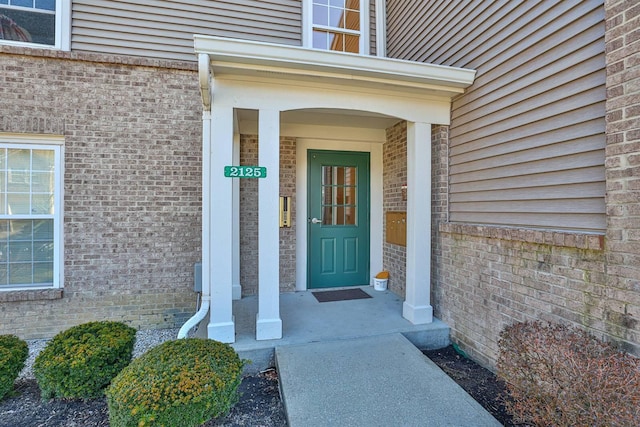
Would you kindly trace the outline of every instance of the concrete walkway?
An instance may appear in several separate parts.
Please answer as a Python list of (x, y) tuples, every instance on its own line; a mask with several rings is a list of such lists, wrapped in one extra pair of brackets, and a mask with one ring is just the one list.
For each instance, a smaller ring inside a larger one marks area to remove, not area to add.
[(290, 427), (395, 426), (472, 426), (477, 427), (502, 425), (400, 333), (276, 347), (275, 353), (281, 384), (281, 391)]

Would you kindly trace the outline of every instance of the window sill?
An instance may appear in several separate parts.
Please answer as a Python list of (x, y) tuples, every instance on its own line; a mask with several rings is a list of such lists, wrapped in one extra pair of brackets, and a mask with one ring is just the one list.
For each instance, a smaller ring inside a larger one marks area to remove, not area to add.
[(0, 291), (0, 303), (7, 302), (37, 301), (42, 300), (52, 300), (61, 299), (63, 295), (63, 289), (26, 289), (22, 290)]
[(444, 233), (461, 234), (479, 237), (492, 238), (504, 240), (521, 241), (531, 243), (573, 248), (593, 250), (604, 250), (604, 234), (600, 233), (593, 233), (581, 232), (544, 230), (520, 228), (515, 228), (475, 224), (451, 223), (440, 223), (439, 231)]

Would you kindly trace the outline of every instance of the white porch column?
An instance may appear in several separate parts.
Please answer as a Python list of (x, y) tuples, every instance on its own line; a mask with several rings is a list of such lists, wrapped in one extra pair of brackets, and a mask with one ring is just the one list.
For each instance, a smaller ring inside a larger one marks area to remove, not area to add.
[(279, 311), (279, 166), (280, 112), (276, 110), (261, 110), (259, 111), (258, 138), (258, 153), (259, 165), (267, 168), (267, 178), (258, 178), (259, 188), (258, 214), (259, 218), (258, 233), (259, 266), (258, 311), (256, 322), (256, 340), (282, 339), (282, 323)]
[(208, 329), (208, 338), (227, 343), (235, 342), (235, 329), (232, 311), (233, 255), (233, 232), (232, 228), (234, 207), (233, 200), (233, 179), (224, 177), (224, 166), (233, 165), (233, 108), (228, 106), (221, 106), (214, 103), (212, 107), (211, 130), (211, 144), (210, 157), (207, 159), (210, 165), (210, 176), (208, 188), (202, 189), (208, 193), (210, 198), (209, 211), (210, 224), (209, 243), (209, 280), (211, 292), (211, 305)]
[[(239, 193), (240, 183), (240, 179), (232, 179), (233, 205), (233, 222), (232, 226), (233, 234), (233, 265), (232, 288), (232, 300), (240, 300), (242, 296), (242, 291), (240, 281), (240, 198)], [(240, 165), (240, 135), (237, 130), (234, 130), (233, 141), (233, 160), (232, 165)], [(237, 123), (237, 119), (234, 115), (234, 123)]]
[(403, 306), (403, 317), (415, 324), (431, 323), (433, 319), (433, 310), (430, 304), (431, 231), (431, 125), (426, 123), (407, 122), (407, 235), (406, 258), (406, 296)]

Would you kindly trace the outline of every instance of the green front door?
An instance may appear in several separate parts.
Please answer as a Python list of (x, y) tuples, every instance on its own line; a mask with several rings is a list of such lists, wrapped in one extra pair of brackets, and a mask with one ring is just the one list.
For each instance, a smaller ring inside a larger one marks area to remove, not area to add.
[(369, 285), (369, 190), (369, 153), (332, 151), (308, 150), (308, 288), (320, 288)]

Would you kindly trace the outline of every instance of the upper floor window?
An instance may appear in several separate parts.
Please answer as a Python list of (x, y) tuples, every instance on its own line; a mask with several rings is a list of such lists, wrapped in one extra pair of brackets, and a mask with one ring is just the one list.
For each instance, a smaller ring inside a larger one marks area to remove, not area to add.
[(7, 44), (30, 45), (35, 45), (60, 49), (69, 50), (69, 0), (0, 0), (0, 41)]
[(310, 0), (311, 6), (311, 47), (320, 49), (356, 53), (363, 53), (366, 45), (366, 33), (367, 23), (365, 19), (366, 13), (366, 1), (354, 0)]
[(61, 145), (44, 145), (38, 143), (0, 143), (0, 290), (6, 290), (60, 287), (61, 233), (61, 178)]

